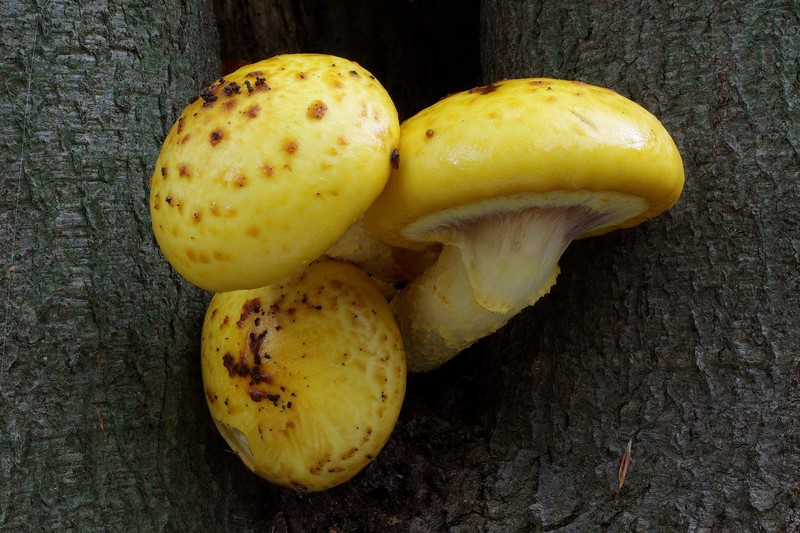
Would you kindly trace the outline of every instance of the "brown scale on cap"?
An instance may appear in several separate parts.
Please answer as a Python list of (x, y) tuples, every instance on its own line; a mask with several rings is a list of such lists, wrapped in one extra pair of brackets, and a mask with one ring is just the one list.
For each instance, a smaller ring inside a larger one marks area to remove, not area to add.
[(226, 96), (231, 96), (240, 93), (241, 89), (238, 83), (232, 82), (225, 86), (222, 93)]
[(309, 118), (320, 120), (324, 117), (328, 110), (328, 106), (323, 102), (319, 100), (316, 100), (309, 106), (307, 114)]
[(295, 139), (287, 139), (283, 144), (282, 148), (286, 153), (291, 154), (296, 153), (299, 147), (299, 142)]
[(258, 114), (260, 110), (260, 108), (258, 104), (253, 104), (244, 110), (244, 115), (248, 118), (255, 118)]
[(209, 138), (211, 146), (216, 146), (225, 138), (225, 133), (221, 130), (215, 130), (210, 133)]
[(496, 91), (500, 87), (501, 83), (494, 83), (484, 86), (476, 87), (469, 90), (468, 93), (472, 94), (476, 93), (482, 95), (489, 94)]
[(236, 323), (238, 327), (242, 328), (244, 325), (246, 320), (248, 320), (252, 315), (261, 311), (261, 302), (258, 298), (254, 298), (245, 302), (242, 307), (242, 312), (239, 319)]
[(218, 98), (214, 93), (211, 88), (206, 88), (200, 93), (199, 97), (204, 100), (204, 106), (213, 104)]

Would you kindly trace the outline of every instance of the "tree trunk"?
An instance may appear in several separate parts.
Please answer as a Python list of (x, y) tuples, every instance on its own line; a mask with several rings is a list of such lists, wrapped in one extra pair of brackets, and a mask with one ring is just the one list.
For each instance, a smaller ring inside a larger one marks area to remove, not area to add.
[[(552, 293), (491, 338), (484, 340), (438, 371), (412, 377), (397, 430), (378, 459), (350, 482), (321, 494), (300, 494), (273, 487), (247, 472), (217, 433), (205, 407), (198, 368), (199, 331), (208, 295), (184, 283), (166, 264), (150, 235), (147, 180), (164, 135), (186, 102), (204, 86), (232, 64), (298, 50), (334, 53), (360, 61), (387, 86), (405, 117), (449, 92), (480, 83), (477, 5), (453, 0), (377, 3), (346, 0), (323, 7), (308, 1), (130, 2), (53, 2), (3, 4), (0, 8), (0, 59), (7, 96), (0, 103), (2, 257), (0, 375), (0, 526), (1, 530), (284, 531), (326, 531), (745, 530), (790, 531), (800, 528), (800, 381), (798, 280), (798, 84), (800, 10), (795, 3), (601, 3), (483, 0), (480, 55), (486, 81), (508, 76), (539, 75), (575, 78), (613, 88), (652, 110), (670, 130), (684, 155), (688, 182), (681, 202), (666, 215), (636, 228), (573, 244), (562, 261), (562, 274)], [(632, 438), (632, 462), (616, 498), (618, 461)]]
[[(527, 76), (570, 78), (610, 87), (640, 103), (662, 119), (683, 153), (687, 180), (682, 200), (666, 215), (633, 229), (572, 245), (562, 261), (562, 275), (551, 294), (485, 345), (488, 378), (499, 382), (490, 450), (497, 473), (486, 486), (488, 507), (497, 509), (492, 521), (517, 529), (676, 531), (800, 531), (800, 288), (798, 284), (800, 176), (798, 121), (800, 109), (800, 8), (796, 2), (558, 2), (484, 0), (482, 7), (482, 61), (487, 79)], [(623, 488), (615, 500), (618, 466), (629, 438), (632, 442), (632, 462)]]
[(202, 397), (197, 366), (198, 334), (206, 297), (180, 280), (162, 259), (150, 231), (147, 182), (163, 136), (187, 101), (219, 73), (217, 35), (209, 3), (172, 0), (149, 2), (4, 2), (0, 6), (0, 48), (4, 93), (0, 102), (2, 190), (0, 197), (2, 277), (0, 315), (0, 528), (9, 531), (196, 530), (216, 519), (213, 507), (202, 504), (216, 475), (210, 460), (217, 442), (198, 401)]

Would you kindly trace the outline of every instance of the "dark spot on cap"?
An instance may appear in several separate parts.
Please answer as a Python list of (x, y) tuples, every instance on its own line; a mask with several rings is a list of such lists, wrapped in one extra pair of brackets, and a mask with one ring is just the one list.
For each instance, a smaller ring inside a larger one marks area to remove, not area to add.
[(215, 130), (210, 133), (210, 142), (212, 146), (216, 146), (218, 143), (224, 139), (224, 132), (220, 130)]
[(399, 153), (398, 149), (393, 149), (391, 153), (390, 160), (392, 168), (396, 170), (399, 168), (400, 153)]
[(201, 92), (199, 96), (204, 100), (205, 104), (210, 104), (217, 100), (217, 97), (211, 89), (207, 87)]
[(428, 129), (425, 134), (427, 138), (432, 138), (435, 134), (434, 130), (432, 129)]
[(185, 120), (183, 116), (180, 116), (178, 120), (178, 124), (177, 133), (181, 133), (183, 131), (184, 127), (184, 122)]
[(245, 377), (250, 374), (250, 369), (244, 360), (240, 360), (237, 364), (234, 357), (231, 353), (225, 353), (222, 358), (223, 365), (228, 371), (230, 377), (238, 376)]
[(187, 177), (191, 175), (191, 170), (188, 164), (183, 163), (178, 166), (179, 175), (182, 176)]
[(359, 76), (358, 72), (354, 70), (349, 71), (349, 73), (350, 77), (358, 78)]
[(269, 331), (265, 330), (258, 334), (251, 332), (248, 337), (248, 346), (254, 355), (254, 364), (261, 364), (255, 360), (257, 356), (260, 362), (260, 357), (259, 355), (263, 346), (263, 343)]
[(258, 367), (254, 366), (251, 370), (251, 380), (250, 385), (253, 385), (261, 383), (270, 383), (272, 380), (271, 376), (267, 374), (262, 374), (258, 368)]
[(256, 313), (260, 312), (261, 308), (261, 303), (258, 298), (254, 298), (245, 302), (242, 307), (242, 313), (239, 320), (237, 322), (237, 326), (242, 327), (249, 316)]
[(227, 96), (229, 96), (240, 93), (240, 86), (235, 82), (231, 82), (223, 89), (223, 93)]
[(257, 77), (256, 80), (255, 85), (255, 89), (258, 90), (263, 90), (267, 91), (271, 89), (271, 88), (263, 77)]
[(254, 90), (253, 86), (252, 85), (249, 80), (245, 80), (245, 82), (244, 83), (248, 91), (248, 93), (252, 93)]

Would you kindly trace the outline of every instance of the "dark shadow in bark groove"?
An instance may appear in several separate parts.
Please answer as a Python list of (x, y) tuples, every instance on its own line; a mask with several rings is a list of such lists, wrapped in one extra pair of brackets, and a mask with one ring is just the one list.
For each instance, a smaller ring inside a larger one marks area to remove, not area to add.
[(229, 71), (239, 65), (267, 58), (280, 53), (305, 52), (328, 53), (356, 61), (369, 70), (387, 89), (396, 103), (402, 120), (450, 93), (470, 88), (480, 83), (481, 75), (479, 44), (479, 6), (477, 1), (460, 2), (453, 0), (406, 0), (386, 2), (364, 2), (357, 0), (326, 2), (280, 0), (272, 2), (260, 2), (249, 0), (215, 0), (214, 4), (220, 36), (223, 70)]

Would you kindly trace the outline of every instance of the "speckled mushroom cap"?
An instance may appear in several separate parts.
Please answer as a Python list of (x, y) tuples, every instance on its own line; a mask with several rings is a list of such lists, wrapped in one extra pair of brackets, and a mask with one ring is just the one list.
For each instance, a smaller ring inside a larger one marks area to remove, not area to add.
[(390, 172), (391, 157), (400, 136), (396, 110), (387, 92), (370, 73), (352, 61), (328, 55), (296, 54), (278, 56), (240, 68), (211, 85), (186, 107), (172, 127), (155, 164), (150, 200), (153, 231), (163, 252), (174, 268), (190, 282), (214, 292), (258, 287), (280, 279), (320, 256), (360, 217), (383, 188)]
[(258, 289), (215, 294), (208, 308), (202, 332), (202, 374), (208, 406), (217, 427), (248, 468), (269, 481), (288, 488), (320, 491), (348, 480), (375, 458), (387, 441), (398, 418), (405, 391), (406, 363), (399, 331), (385, 299), (372, 281), (356, 266), (323, 258), (310, 264), (303, 272), (278, 284)]
[(387, 243), (417, 249), (437, 228), (500, 209), (511, 211), (529, 206), (556, 207), (580, 205), (611, 214), (603, 225), (579, 236), (584, 237), (635, 225), (664, 211), (677, 201), (685, 181), (682, 160), (673, 140), (657, 118), (637, 104), (608, 89), (572, 81), (549, 79), (511, 79), (451, 95), (402, 123), (399, 167), (393, 171), (387, 186), (365, 216), (366, 225)]

